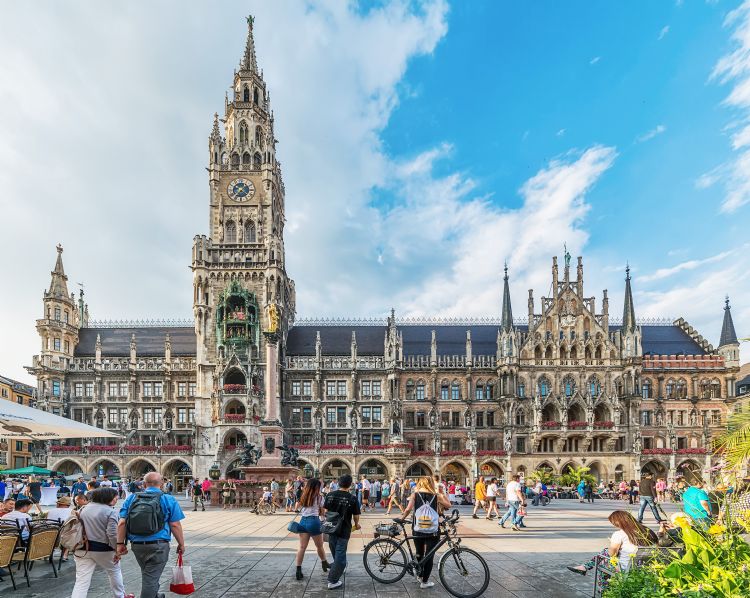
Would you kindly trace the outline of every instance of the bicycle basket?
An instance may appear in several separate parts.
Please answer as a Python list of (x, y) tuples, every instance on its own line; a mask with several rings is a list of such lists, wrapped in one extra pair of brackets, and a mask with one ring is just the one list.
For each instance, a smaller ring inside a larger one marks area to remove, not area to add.
[(398, 525), (394, 523), (390, 524), (380, 523), (375, 526), (375, 535), (380, 536), (394, 537), (400, 535), (400, 529)]

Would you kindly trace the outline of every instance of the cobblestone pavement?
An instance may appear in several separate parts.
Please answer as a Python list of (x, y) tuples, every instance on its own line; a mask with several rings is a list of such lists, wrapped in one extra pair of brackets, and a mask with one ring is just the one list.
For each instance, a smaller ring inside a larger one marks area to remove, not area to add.
[[(186, 559), (192, 566), (197, 590), (193, 596), (203, 598), (236, 597), (271, 598), (364, 597), (383, 598), (442, 597), (450, 595), (439, 585), (437, 570), (433, 572), (434, 589), (422, 590), (410, 579), (391, 585), (384, 585), (371, 581), (362, 563), (362, 548), (372, 537), (373, 525), (388, 520), (381, 508), (363, 516), (363, 532), (354, 534), (349, 544), (348, 560), (343, 589), (328, 591), (320, 565), (311, 544), (303, 563), (304, 580), (295, 580), (294, 556), (297, 546), (297, 537), (287, 532), (288, 514), (257, 516), (244, 511), (225, 511), (211, 508), (205, 512), (191, 512), (185, 503)], [(465, 545), (479, 551), (489, 563), (491, 578), (486, 597), (559, 598), (592, 596), (592, 576), (582, 577), (568, 572), (564, 566), (581, 562), (605, 546), (612, 529), (605, 517), (615, 508), (634, 509), (625, 503), (605, 500), (589, 505), (573, 500), (558, 500), (546, 507), (529, 507), (526, 531), (515, 532), (484, 519), (474, 520), (468, 507), (462, 507), (459, 531)], [(64, 564), (56, 580), (48, 563), (37, 563), (32, 572), (30, 589), (26, 587), (21, 573), (17, 578), (18, 590), (14, 592), (8, 576), (0, 584), (0, 596), (48, 597), (61, 598), (70, 596), (75, 579), (75, 566), (72, 559)], [(132, 554), (122, 559), (126, 591), (139, 595), (140, 573)], [(102, 598), (111, 596), (106, 574), (96, 571), (88, 596)], [(162, 591), (168, 592), (170, 573), (169, 565), (162, 578)], [(655, 528), (651, 513), (646, 511), (646, 523)]]

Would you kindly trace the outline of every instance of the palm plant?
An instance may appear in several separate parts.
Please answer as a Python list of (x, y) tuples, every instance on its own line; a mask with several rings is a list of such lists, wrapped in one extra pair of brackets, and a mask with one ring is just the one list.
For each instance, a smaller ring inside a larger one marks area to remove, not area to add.
[(716, 451), (722, 454), (723, 459), (725, 460), (727, 469), (738, 471), (746, 466), (750, 460), (750, 411), (745, 411), (732, 414), (729, 418), (727, 431), (716, 440), (715, 445)]
[(576, 468), (572, 466), (568, 466), (567, 470), (560, 478), (560, 483), (567, 486), (577, 486), (581, 480), (586, 481), (594, 485), (596, 482), (596, 478), (590, 474), (590, 468), (585, 466)]
[(532, 480), (537, 481), (537, 480), (546, 485), (550, 484), (554, 481), (555, 477), (551, 469), (544, 467), (538, 469), (531, 472), (528, 477)]

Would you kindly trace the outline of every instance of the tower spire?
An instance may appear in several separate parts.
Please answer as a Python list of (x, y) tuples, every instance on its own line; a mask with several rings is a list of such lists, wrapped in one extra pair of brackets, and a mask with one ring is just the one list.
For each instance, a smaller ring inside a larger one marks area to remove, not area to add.
[(502, 316), (501, 325), (503, 331), (510, 331), (513, 326), (513, 320), (509, 286), (508, 267), (506, 262), (504, 266), (504, 284), (502, 306)]
[(625, 297), (623, 314), (622, 329), (626, 332), (631, 332), (635, 330), (636, 322), (633, 300), (632, 296), (630, 270), (628, 263), (626, 266), (626, 280)]
[(57, 251), (57, 257), (54, 269), (51, 273), (51, 281), (49, 291), (49, 295), (60, 297), (69, 297), (67, 282), (68, 278), (65, 274), (63, 266), (62, 256), (63, 248), (59, 243), (56, 247)]
[(221, 135), (219, 127), (219, 122), (218, 113), (215, 113), (214, 116), (212, 131), (210, 137), (210, 141), (221, 142)]
[(719, 344), (719, 347), (738, 343), (737, 337), (731, 314), (731, 309), (728, 295), (725, 299), (724, 315), (722, 327)]
[(241, 62), (241, 70), (249, 70), (256, 74), (258, 73), (253, 31), (254, 19), (252, 15), (247, 16), (248, 32), (245, 50), (243, 58)]

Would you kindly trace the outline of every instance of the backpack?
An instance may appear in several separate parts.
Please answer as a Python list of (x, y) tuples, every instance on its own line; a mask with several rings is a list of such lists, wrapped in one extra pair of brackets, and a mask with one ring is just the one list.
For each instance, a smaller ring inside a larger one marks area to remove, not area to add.
[(344, 513), (331, 510), (326, 510), (325, 520), (321, 525), (321, 529), (322, 533), (337, 536), (340, 532), (349, 510), (348, 506), (344, 508)]
[(422, 504), (415, 512), (414, 533), (429, 535), (437, 534), (439, 527), (439, 516), (436, 509), (433, 506), (437, 498), (433, 495), (429, 502), (425, 502), (420, 492), (416, 494)]
[(165, 522), (165, 517), (161, 503), (162, 492), (140, 492), (135, 495), (135, 498), (131, 504), (126, 517), (127, 531), (129, 534), (137, 536), (151, 536), (163, 529)]
[(83, 548), (87, 549), (88, 541), (83, 523), (80, 517), (80, 511), (73, 510), (62, 525), (59, 536), (59, 542), (62, 547), (70, 551), (74, 551)]

